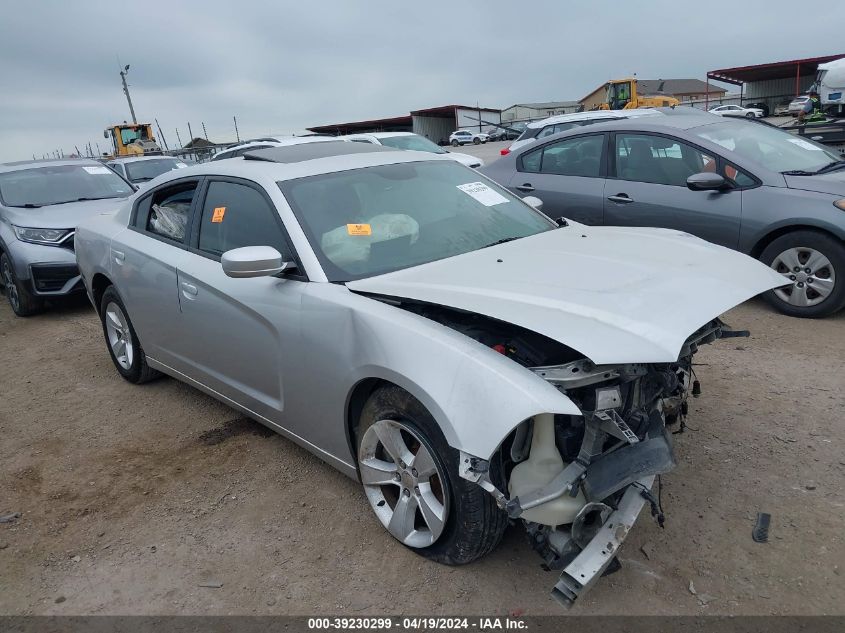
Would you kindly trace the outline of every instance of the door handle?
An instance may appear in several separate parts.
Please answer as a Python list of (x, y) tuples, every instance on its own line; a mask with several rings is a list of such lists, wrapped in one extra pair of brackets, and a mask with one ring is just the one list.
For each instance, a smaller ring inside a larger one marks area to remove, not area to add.
[(515, 188), (520, 191), (525, 192), (530, 192), (535, 190), (535, 188), (529, 183), (525, 183), (522, 185), (516, 186)]
[(608, 200), (613, 202), (626, 204), (635, 201), (625, 193), (620, 193), (615, 195), (607, 197)]
[(122, 265), (125, 259), (125, 253), (121, 251), (113, 250), (112, 249), (112, 253), (114, 257), (115, 263), (119, 265)]
[(197, 296), (198, 292), (197, 287), (191, 284), (186, 282), (182, 282), (181, 285), (183, 292), (187, 295), (193, 296)]

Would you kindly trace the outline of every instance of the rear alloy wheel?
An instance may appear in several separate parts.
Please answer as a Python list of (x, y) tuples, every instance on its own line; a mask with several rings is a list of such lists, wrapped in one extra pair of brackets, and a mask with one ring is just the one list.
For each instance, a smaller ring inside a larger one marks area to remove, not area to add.
[(144, 383), (157, 377), (161, 374), (156, 370), (148, 366), (145, 355), (122, 301), (114, 287), (110, 286), (104, 292), (101, 303), (100, 312), (105, 340), (111, 357), (116, 368), (123, 378), (135, 384)]
[(0, 257), (0, 277), (8, 301), (13, 311), (17, 316), (24, 317), (31, 316), (41, 311), (43, 307), (43, 301), (39, 298), (32, 295), (22, 282), (18, 280), (15, 274), (9, 258), (7, 254), (3, 253)]
[(747, 119), (748, 118), (754, 118), (755, 116), (756, 115), (752, 112), (750, 112), (745, 115)]
[[(438, 425), (422, 404), (401, 388), (391, 385), (375, 390), (365, 404), (355, 433), (360, 477), (369, 503), (379, 520), (392, 536), (422, 556), (438, 562), (455, 565), (469, 563), (492, 551), (499, 542), (507, 525), (507, 515), (498, 508), (493, 497), (476, 484), (458, 476), (459, 453), (447, 444)], [(491, 468), (491, 476), (495, 479), (500, 469)]]
[(452, 139), (451, 144), (453, 147), (457, 147), (460, 145), (459, 141), (455, 140), (453, 140)]
[(476, 138), (473, 138), (473, 144), (477, 145), (481, 143), (481, 141), (478, 137), (474, 137)]
[(783, 236), (773, 241), (763, 252), (761, 259), (786, 278), (791, 284), (768, 292), (767, 299), (784, 314), (801, 317), (822, 317), (833, 313), (845, 306), (845, 247), (830, 236), (810, 231), (798, 231)]

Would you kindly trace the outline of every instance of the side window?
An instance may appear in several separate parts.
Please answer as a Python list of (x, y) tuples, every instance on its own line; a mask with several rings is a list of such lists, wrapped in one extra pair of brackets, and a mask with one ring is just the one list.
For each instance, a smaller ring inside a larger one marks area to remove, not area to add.
[(604, 140), (603, 135), (591, 135), (566, 139), (552, 143), (526, 154), (522, 158), (522, 170), (530, 172), (570, 176), (599, 177), (601, 173), (601, 164)]
[(616, 174), (619, 179), (641, 182), (686, 187), (686, 181), (689, 176), (702, 172), (715, 172), (717, 165), (715, 157), (704, 153), (685, 143), (671, 138), (641, 134), (616, 134)]
[(552, 135), (557, 132), (554, 125), (550, 125), (543, 128), (537, 136), (537, 138), (541, 138)]
[(151, 198), (151, 203), (145, 226), (145, 230), (155, 235), (179, 242), (184, 242), (186, 231), (190, 216), (191, 205), (197, 189), (197, 182), (187, 182), (155, 192)]
[(199, 231), (198, 250), (217, 256), (229, 250), (240, 247), (265, 245), (274, 247), (284, 256), (289, 257), (291, 254), (281, 229), (277, 211), (257, 189), (241, 184), (217, 181), (210, 183), (203, 207)]

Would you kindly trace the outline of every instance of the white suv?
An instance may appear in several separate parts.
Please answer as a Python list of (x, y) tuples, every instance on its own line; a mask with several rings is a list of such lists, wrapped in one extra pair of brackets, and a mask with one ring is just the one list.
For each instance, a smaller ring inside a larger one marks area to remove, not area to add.
[(480, 132), (473, 132), (465, 130), (457, 130), (452, 133), (449, 138), (450, 144), (455, 147), (471, 143), (474, 144), (486, 143), (489, 137), (486, 133)]
[(374, 132), (370, 133), (353, 134), (338, 138), (344, 140), (388, 146), (398, 149), (428, 152), (435, 154), (443, 154), (469, 167), (474, 168), (482, 167), (485, 163), (482, 159), (466, 154), (455, 152), (449, 152), (428, 139), (416, 134), (408, 132)]

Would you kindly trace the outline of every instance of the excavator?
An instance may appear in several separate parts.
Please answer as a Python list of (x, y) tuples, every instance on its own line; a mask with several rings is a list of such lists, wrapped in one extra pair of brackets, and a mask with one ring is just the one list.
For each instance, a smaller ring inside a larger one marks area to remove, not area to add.
[(161, 149), (153, 134), (152, 124), (140, 123), (129, 124), (124, 121), (124, 123), (110, 126), (104, 130), (104, 138), (112, 140), (114, 157), (124, 156), (138, 156), (156, 154), (161, 154)]
[(637, 82), (636, 78), (625, 78), (627, 79), (609, 80), (605, 86), (607, 95), (606, 101), (594, 109), (603, 110), (616, 110), (640, 108), (671, 107), (679, 105), (679, 100), (671, 96), (659, 94), (655, 95), (638, 95)]

